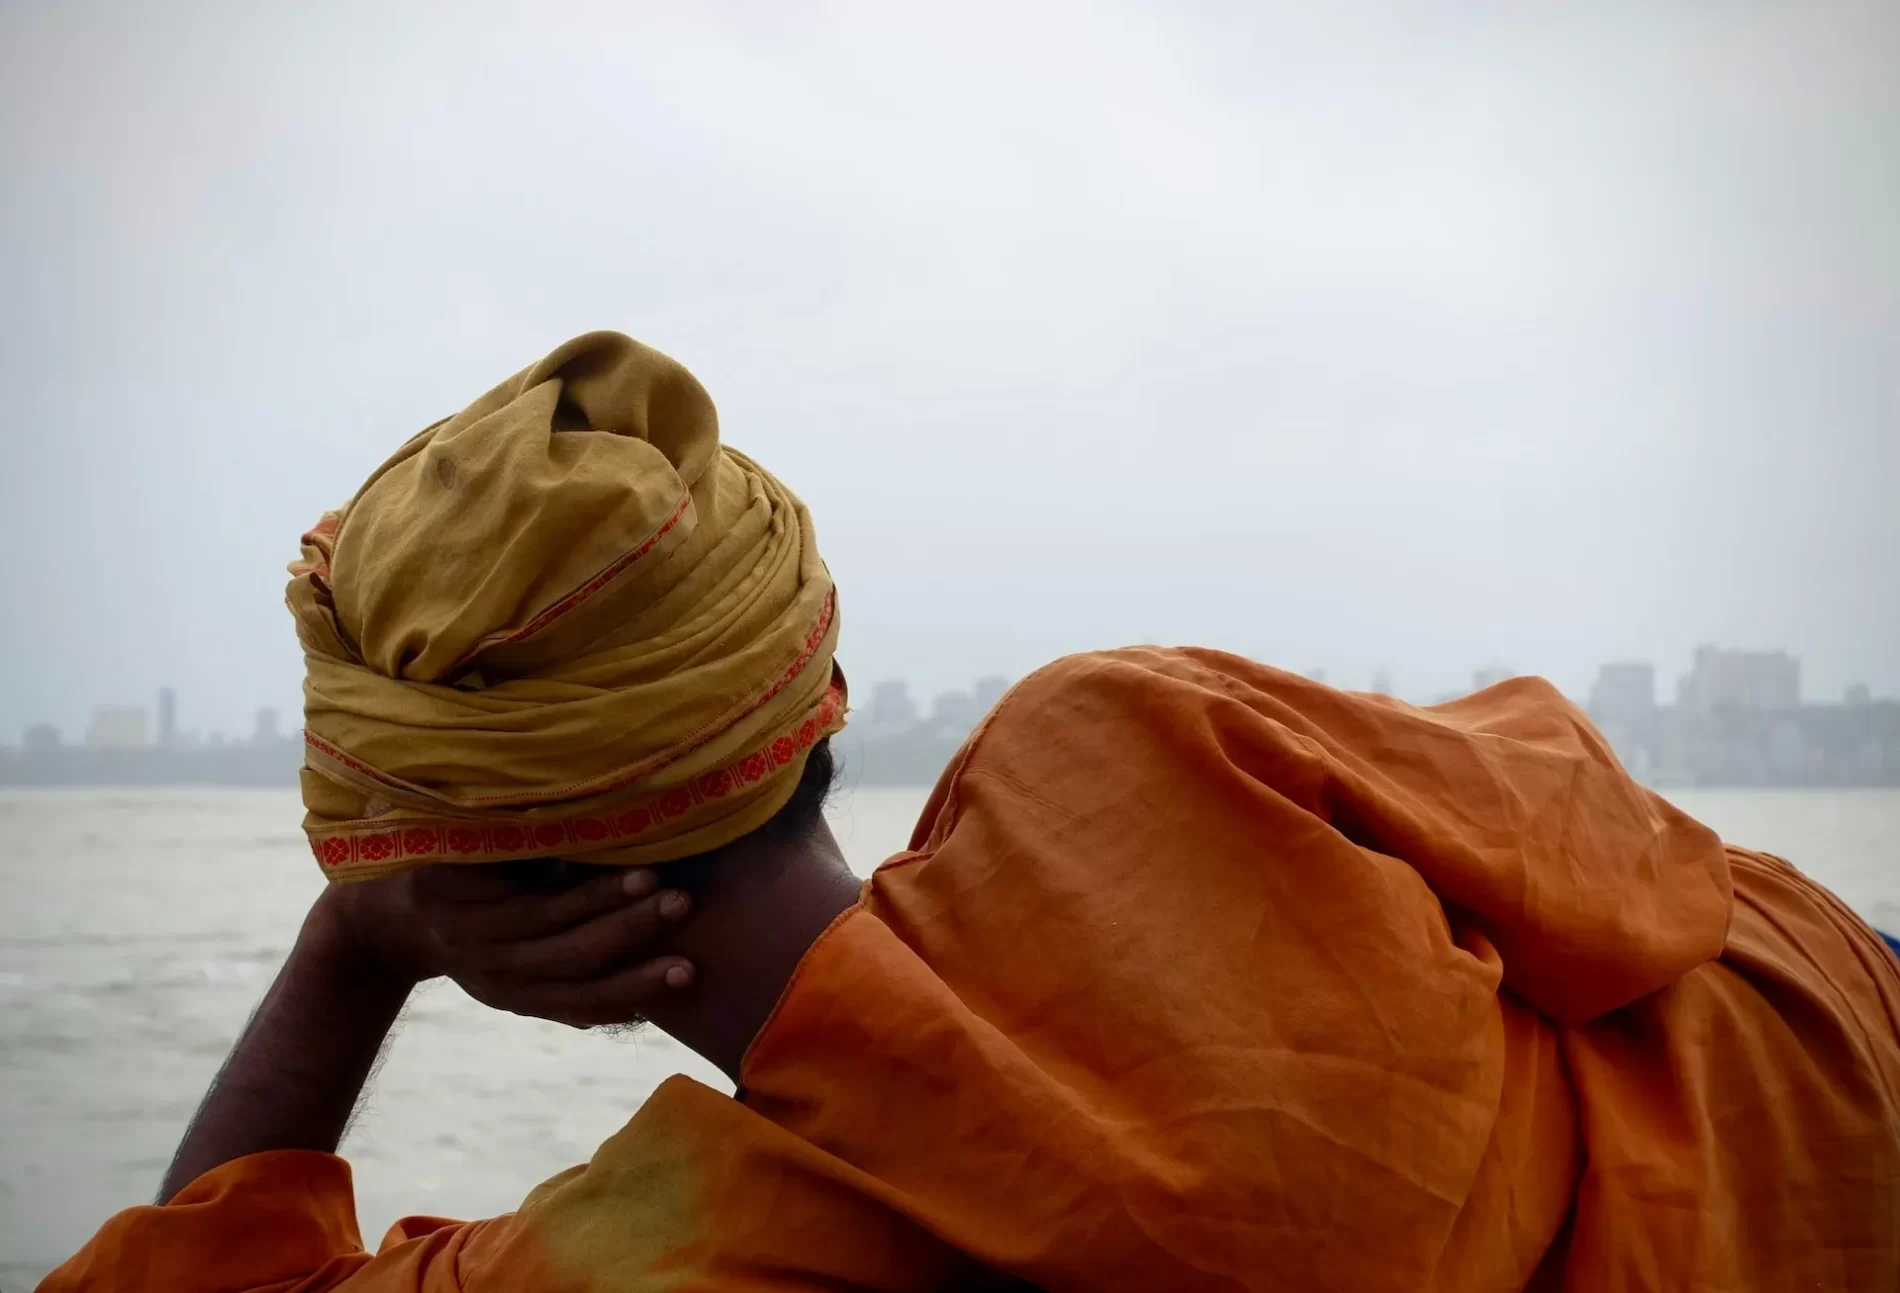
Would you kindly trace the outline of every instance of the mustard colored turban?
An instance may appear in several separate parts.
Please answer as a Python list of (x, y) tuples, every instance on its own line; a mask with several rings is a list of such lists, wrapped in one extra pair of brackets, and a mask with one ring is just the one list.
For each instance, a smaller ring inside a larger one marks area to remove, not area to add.
[(286, 594), (306, 657), (305, 831), (331, 879), (360, 879), (421, 864), (554, 856), (625, 865), (654, 863), (710, 850), (763, 825), (790, 797), (813, 743), (844, 725), (845, 689), (832, 664), (838, 629), (834, 590), (804, 505), (764, 469), (720, 443), (714, 406), (696, 379), (675, 361), (617, 333), (582, 335), (410, 441), (370, 477), (351, 502), (306, 533)]

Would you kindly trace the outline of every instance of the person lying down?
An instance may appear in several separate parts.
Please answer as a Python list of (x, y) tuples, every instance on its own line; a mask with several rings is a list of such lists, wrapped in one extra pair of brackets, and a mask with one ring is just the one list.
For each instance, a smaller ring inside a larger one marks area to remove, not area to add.
[[(1134, 648), (1059, 659), (1013, 688), (944, 770), (907, 848), (859, 883), (821, 815), (847, 710), (837, 596), (804, 505), (765, 469), (722, 443), (711, 399), (684, 367), (624, 336), (580, 336), (410, 441), (306, 535), (287, 592), (307, 663), (306, 831), (329, 884), (187, 1133), (156, 1204), (122, 1211), (41, 1287), (51, 1293), (232, 1291), (971, 1289), (1126, 1290), (1882, 1289), (1900, 1288), (1900, 962), (1857, 917), (1788, 862), (1731, 845), (1632, 780), (1583, 715), (1543, 681), (1523, 678), (1432, 708), (1343, 691), (1215, 650)], [(398, 1012), (417, 983), (445, 975), (490, 1006), (583, 1027), (648, 1020), (726, 1072), (732, 1096), (679, 1076), (661, 1084), (588, 1161), (525, 1190), (515, 1213), (473, 1222), (411, 1216), (366, 1249), (338, 1142)]]

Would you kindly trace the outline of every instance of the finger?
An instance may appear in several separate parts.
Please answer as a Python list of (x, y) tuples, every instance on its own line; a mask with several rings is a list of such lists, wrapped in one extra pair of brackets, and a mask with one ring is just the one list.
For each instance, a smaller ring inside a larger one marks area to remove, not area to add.
[(457, 944), (494, 944), (522, 942), (551, 936), (646, 897), (658, 887), (657, 877), (650, 868), (590, 867), (588, 876), (570, 888), (552, 894), (515, 892), (498, 900), (467, 903), (442, 911), (445, 934)]
[(587, 982), (533, 984), (510, 993), (506, 1008), (518, 1013), (546, 1018), (581, 1028), (632, 1022), (642, 1017), (652, 1004), (689, 988), (697, 977), (693, 965), (683, 958), (668, 956), (626, 967)]
[(453, 904), (488, 902), (506, 898), (519, 892), (509, 879), (500, 863), (435, 863), (416, 871), (419, 896), (435, 903)]
[(521, 893), (555, 893), (571, 887), (582, 879), (600, 873), (601, 867), (555, 858), (528, 858), (500, 863), (502, 874)]
[(671, 890), (613, 909), (566, 930), (543, 938), (494, 945), (478, 953), (488, 974), (527, 981), (551, 980), (575, 982), (593, 979), (642, 953), (655, 939), (683, 919), (690, 910), (690, 899), (683, 892)]
[(433, 900), (445, 903), (483, 903), (531, 894), (561, 892), (587, 877), (612, 868), (548, 858), (528, 858), (495, 863), (436, 863), (419, 870), (424, 892)]

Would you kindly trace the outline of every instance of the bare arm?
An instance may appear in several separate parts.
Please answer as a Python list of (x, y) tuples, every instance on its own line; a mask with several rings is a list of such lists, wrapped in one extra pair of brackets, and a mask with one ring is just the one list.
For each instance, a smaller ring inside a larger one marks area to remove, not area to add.
[(200, 1106), (163, 1183), (161, 1203), (208, 1170), (246, 1155), (283, 1148), (335, 1152), (389, 1031), (416, 983), (441, 975), (453, 978), (476, 999), (496, 1008), (584, 1027), (635, 1020), (655, 1000), (691, 986), (694, 967), (679, 955), (643, 959), (655, 941), (683, 919), (690, 905), (682, 892), (656, 893), (652, 873), (618, 868), (569, 867), (557, 888), (525, 887), (498, 867), (438, 867), (327, 889), (308, 914), (290, 956)]
[(335, 1151), (377, 1056), (415, 981), (362, 954), (328, 893), (310, 911), (291, 954), (207, 1094), (166, 1175), (158, 1201), (166, 1202), (205, 1171), (234, 1159), (273, 1148)]

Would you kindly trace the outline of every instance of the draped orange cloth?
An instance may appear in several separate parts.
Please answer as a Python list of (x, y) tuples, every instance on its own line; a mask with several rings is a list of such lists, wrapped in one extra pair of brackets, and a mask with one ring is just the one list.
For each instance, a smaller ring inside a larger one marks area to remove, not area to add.
[(356, 1246), (346, 1166), (327, 1154), (264, 1154), (215, 1169), (168, 1206), (124, 1212), (44, 1287), (50, 1293), (108, 1289), (581, 1290), (980, 1287), (1004, 1274), (1052, 1290), (1883, 1289), (1900, 1287), (1900, 964), (1857, 917), (1786, 862), (1735, 848), (1630, 780), (1584, 717), (1541, 681), (1520, 679), (1432, 710), (1344, 692), (1218, 653), (1141, 649), (1067, 659), (1029, 678), (1004, 700), (942, 778), (913, 838), (809, 952), (745, 1060), (740, 1101), (674, 1077), (587, 1163), (542, 1184), (513, 1215), (468, 1225), (420, 1218), (399, 1224), (373, 1256)]

